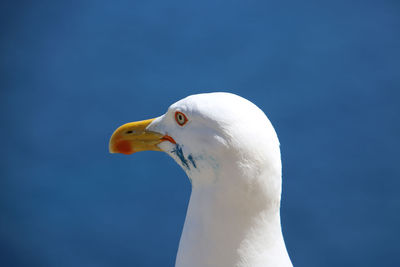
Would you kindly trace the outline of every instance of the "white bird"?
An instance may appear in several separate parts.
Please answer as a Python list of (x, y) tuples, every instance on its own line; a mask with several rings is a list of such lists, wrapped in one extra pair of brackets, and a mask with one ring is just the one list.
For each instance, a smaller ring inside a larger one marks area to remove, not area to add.
[(163, 151), (170, 155), (184, 170), (192, 182), (192, 191), (176, 260), (176, 267), (281, 267), (292, 266), (284, 241), (281, 228), (280, 213), (281, 187), (281, 160), (279, 142), (275, 130), (266, 115), (255, 105), (246, 99), (230, 93), (208, 93), (189, 96), (170, 106), (165, 114), (157, 118), (143, 121), (128, 123), (118, 128), (111, 137), (109, 147), (111, 153), (131, 154), (138, 151), (149, 150)]

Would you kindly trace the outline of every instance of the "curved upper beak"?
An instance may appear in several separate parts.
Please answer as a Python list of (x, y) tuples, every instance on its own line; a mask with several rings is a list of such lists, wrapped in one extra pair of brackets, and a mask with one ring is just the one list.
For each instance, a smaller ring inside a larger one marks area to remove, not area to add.
[(157, 145), (163, 141), (166, 141), (163, 134), (151, 131), (146, 130), (147, 126), (155, 119), (151, 119), (147, 120), (139, 121), (125, 124), (116, 129), (111, 138), (109, 142), (109, 149), (110, 153), (116, 153), (131, 154), (136, 152), (149, 150), (158, 151), (162, 151)]

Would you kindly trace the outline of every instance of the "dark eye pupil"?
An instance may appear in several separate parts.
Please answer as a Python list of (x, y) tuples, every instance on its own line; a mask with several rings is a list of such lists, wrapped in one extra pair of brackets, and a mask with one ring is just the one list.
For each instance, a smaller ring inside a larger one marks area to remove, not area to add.
[(187, 121), (187, 119), (184, 114), (180, 112), (176, 112), (175, 115), (175, 119), (177, 123), (181, 126), (183, 126)]

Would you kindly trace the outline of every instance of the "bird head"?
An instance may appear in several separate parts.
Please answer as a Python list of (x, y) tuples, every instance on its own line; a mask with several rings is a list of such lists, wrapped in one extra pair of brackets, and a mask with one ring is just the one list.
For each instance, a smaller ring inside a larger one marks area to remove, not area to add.
[[(156, 118), (142, 121), (128, 123), (121, 126), (114, 132), (110, 140), (109, 149), (111, 153), (117, 153), (130, 154), (141, 151), (149, 150), (166, 152), (183, 168), (193, 182), (206, 182), (203, 177), (217, 177), (223, 168), (225, 173), (250, 171), (255, 172), (263, 172), (265, 167), (280, 173), (281, 169), (280, 160), (279, 142), (274, 129), (265, 114), (255, 105), (246, 99), (230, 93), (209, 93), (189, 96), (171, 105), (165, 114)], [(202, 177), (203, 181), (197, 181)]]

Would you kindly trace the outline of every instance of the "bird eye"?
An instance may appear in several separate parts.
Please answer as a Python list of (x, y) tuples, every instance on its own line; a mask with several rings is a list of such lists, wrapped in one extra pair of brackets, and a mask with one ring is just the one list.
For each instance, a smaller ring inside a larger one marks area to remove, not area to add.
[(181, 112), (177, 111), (176, 113), (175, 111), (175, 119), (177, 123), (181, 126), (185, 125), (188, 121), (187, 117)]

